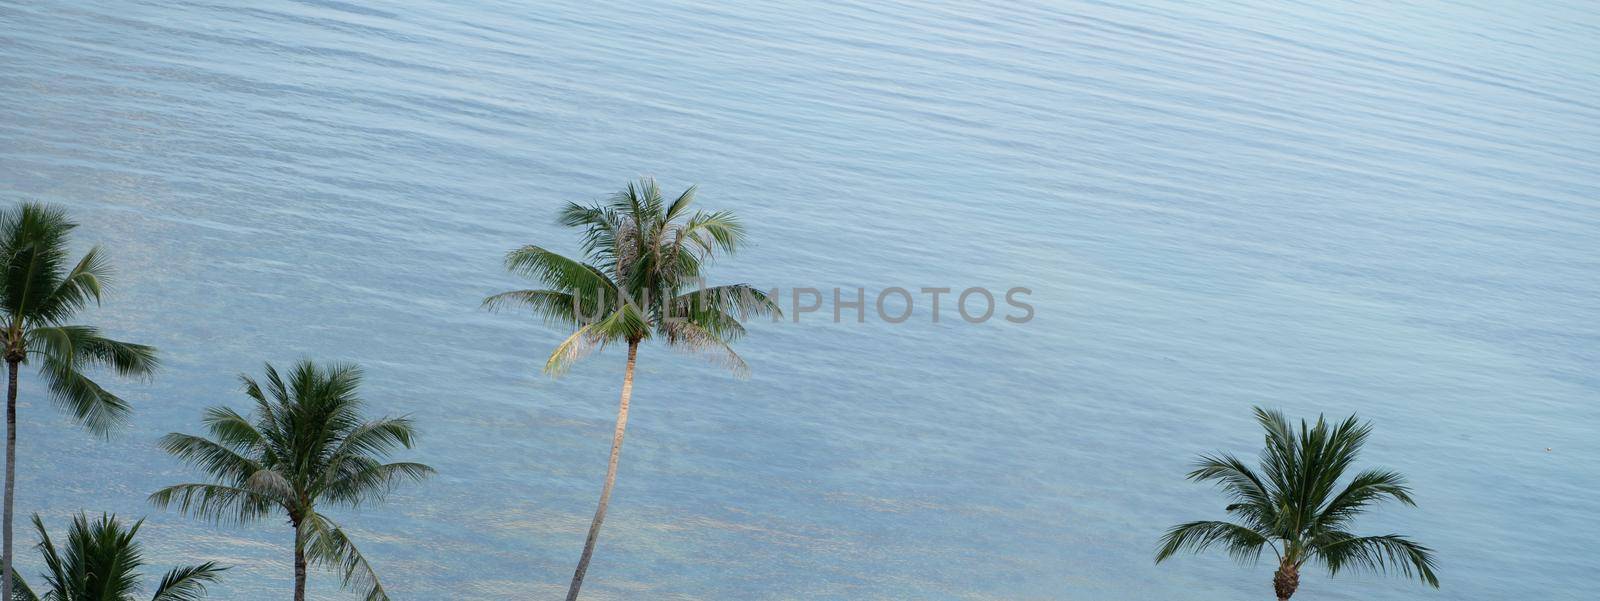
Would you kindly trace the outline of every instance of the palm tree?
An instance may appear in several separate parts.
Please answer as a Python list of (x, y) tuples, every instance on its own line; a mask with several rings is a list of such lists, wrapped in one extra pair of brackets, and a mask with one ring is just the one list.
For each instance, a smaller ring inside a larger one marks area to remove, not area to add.
[(1302, 419), (1298, 433), (1280, 412), (1255, 408), (1256, 419), (1266, 432), (1259, 474), (1230, 453), (1202, 455), (1188, 479), (1214, 482), (1235, 501), (1224, 509), (1239, 521), (1197, 521), (1177, 525), (1166, 531), (1156, 558), (1157, 564), (1181, 551), (1199, 552), (1218, 545), (1238, 561), (1254, 563), (1265, 548), (1271, 549), (1278, 561), (1273, 583), (1278, 600), (1288, 600), (1298, 587), (1300, 570), (1308, 561), (1322, 564), (1333, 576), (1346, 569), (1382, 572), (1393, 569), (1438, 588), (1432, 550), (1401, 535), (1359, 536), (1347, 531), (1355, 517), (1387, 499), (1416, 506), (1402, 475), (1390, 470), (1370, 469), (1356, 474), (1340, 489), (1339, 482), (1356, 459), (1371, 430), (1370, 424), (1359, 423), (1353, 415), (1335, 427), (1320, 417), (1311, 428)]
[[(144, 520), (137, 521), (130, 527), (124, 527), (114, 515), (105, 515), (92, 522), (82, 513), (74, 517), (69, 529), (65, 548), (57, 549), (38, 515), (32, 517), (41, 540), (37, 547), (43, 557), (47, 571), (44, 576), (48, 589), (43, 598), (52, 601), (132, 601), (142, 587), (140, 569), (144, 564), (141, 545), (135, 538)], [(150, 601), (196, 601), (205, 598), (207, 584), (214, 583), (225, 569), (211, 561), (197, 565), (175, 568), (167, 572), (157, 587)], [(40, 601), (38, 597), (20, 576), (15, 575), (13, 601)]]
[(361, 413), (364, 404), (357, 394), (362, 372), (351, 364), (318, 365), (300, 360), (284, 378), (270, 363), (265, 367), (265, 385), (242, 374), (243, 391), (256, 405), (250, 419), (225, 406), (208, 409), (203, 417), (211, 438), (174, 433), (161, 438), (160, 447), (210, 475), (212, 482), (173, 485), (155, 492), (149, 499), (160, 508), (176, 505), (179, 511), (223, 522), (250, 522), (282, 511), (294, 531), (294, 601), (305, 601), (307, 561), (342, 571), (344, 587), (364, 586), (367, 601), (388, 600), (375, 571), (338, 524), (320, 511), (325, 506), (355, 507), (378, 500), (404, 480), (418, 481), (433, 473), (432, 467), (413, 462), (383, 463), (396, 449), (411, 448), (415, 434), (410, 418), (365, 419)]
[(729, 345), (746, 333), (740, 318), (779, 312), (777, 305), (764, 293), (746, 284), (703, 287), (702, 270), (720, 252), (732, 254), (744, 239), (743, 227), (729, 211), (690, 211), (696, 189), (692, 186), (668, 204), (656, 183), (646, 177), (606, 201), (587, 206), (571, 203), (560, 214), (561, 224), (582, 230), (582, 249), (587, 262), (569, 258), (535, 245), (525, 246), (509, 252), (504, 263), (511, 272), (537, 280), (545, 288), (504, 292), (487, 298), (483, 304), (493, 310), (509, 305), (525, 306), (551, 323), (571, 327), (575, 330), (552, 351), (543, 371), (557, 377), (580, 358), (614, 343), (627, 345), (627, 358), (608, 466), (599, 501), (566, 600), (577, 600), (608, 506), (626, 428), (638, 349), (642, 342), (659, 337), (668, 345), (709, 357), (744, 377), (749, 368)]
[(54, 402), (90, 431), (103, 435), (125, 420), (129, 404), (92, 380), (85, 372), (94, 367), (106, 367), (123, 376), (147, 376), (158, 367), (154, 348), (107, 339), (94, 327), (67, 323), (91, 303), (99, 304), (110, 270), (99, 248), (92, 248), (75, 263), (68, 263), (68, 233), (76, 227), (61, 209), (30, 202), (0, 211), (0, 297), (4, 357), (8, 370), (6, 417), (5, 480), (3, 507), (3, 541), (0, 545), (0, 599), (11, 599), (13, 580), (13, 546), (18, 378), (19, 366), (35, 362)]

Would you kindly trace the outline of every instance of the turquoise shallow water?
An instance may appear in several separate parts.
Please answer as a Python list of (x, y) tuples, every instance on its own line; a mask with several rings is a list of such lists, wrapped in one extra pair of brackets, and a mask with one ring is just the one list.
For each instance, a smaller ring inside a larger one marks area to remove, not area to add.
[[(236, 565), (216, 599), (283, 598), (290, 576), (285, 525), (221, 529), (149, 509), (145, 494), (193, 476), (152, 448), (160, 433), (196, 430), (201, 407), (240, 401), (233, 374), (304, 356), (362, 362), (375, 407), (418, 416), (426, 431), (417, 454), (442, 474), (372, 510), (342, 514), (399, 599), (553, 599), (571, 572), (603, 470), (622, 358), (610, 352), (553, 382), (536, 369), (560, 334), (527, 318), (477, 311), (482, 296), (517, 285), (497, 264), (504, 250), (533, 241), (571, 251), (576, 239), (551, 222), (558, 203), (604, 196), (638, 174), (658, 175), (671, 190), (699, 182), (705, 207), (735, 209), (749, 221), (757, 244), (717, 270), (721, 278), (774, 286), (1030, 286), (1038, 317), (1028, 324), (930, 322), (925, 305), (908, 324), (757, 323), (742, 350), (755, 372), (747, 382), (661, 348), (645, 349), (617, 494), (587, 590), (594, 599), (857, 599), (1064, 600), (1268, 598), (1270, 570), (1203, 556), (1152, 566), (1154, 540), (1172, 522), (1221, 516), (1222, 498), (1181, 478), (1194, 453), (1218, 448), (1251, 453), (1258, 441), (1248, 408), (1262, 402), (1299, 415), (1360, 413), (1378, 423), (1367, 459), (1411, 475), (1422, 509), (1380, 511), (1364, 528), (1408, 533), (1439, 550), (1443, 591), (1384, 577), (1305, 578), (1306, 599), (1579, 599), (1590, 589), (1600, 531), (1600, 378), (1600, 12), (1585, 3), (1017, 3), (1005, 8), (962, 4), (452, 3), (0, 2), (0, 193), (67, 204), (121, 268), (112, 301), (93, 317), (120, 336), (161, 346), (169, 366), (155, 382), (117, 384), (139, 407), (134, 424), (106, 442), (71, 429), (34, 387), (24, 388), (19, 505), (59, 522), (76, 508), (150, 515), (147, 538), (161, 566), (204, 556)], [(314, 597), (341, 600), (324, 577)]]

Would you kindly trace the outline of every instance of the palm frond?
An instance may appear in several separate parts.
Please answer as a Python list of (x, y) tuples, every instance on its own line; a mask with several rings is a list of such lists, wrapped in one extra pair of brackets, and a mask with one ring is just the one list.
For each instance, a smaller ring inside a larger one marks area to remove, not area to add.
[(593, 332), (594, 326), (591, 324), (580, 327), (560, 343), (550, 354), (543, 368), (543, 372), (554, 377), (562, 375), (568, 370), (579, 360), (604, 347), (608, 340)]
[(656, 230), (661, 221), (664, 203), (659, 186), (653, 178), (646, 177), (629, 183), (625, 189), (612, 197), (610, 208), (624, 216), (624, 220), (635, 227), (647, 237)]
[(385, 601), (389, 599), (375, 571), (367, 560), (338, 525), (320, 514), (311, 514), (305, 522), (307, 537), (307, 557), (316, 564), (334, 569), (341, 574), (344, 588), (356, 590), (364, 595), (364, 601)]
[(1195, 521), (1177, 525), (1169, 529), (1161, 538), (1161, 544), (1155, 561), (1159, 563), (1182, 551), (1197, 553), (1220, 544), (1237, 562), (1246, 563), (1257, 561), (1264, 547), (1272, 547), (1276, 555), (1277, 550), (1268, 538), (1249, 528), (1228, 522), (1214, 521)]
[(537, 246), (529, 245), (514, 250), (507, 254), (505, 262), (508, 271), (536, 280), (553, 290), (599, 298), (616, 297), (617, 287), (606, 275), (596, 268)]
[(386, 417), (361, 423), (343, 434), (340, 443), (329, 456), (328, 463), (334, 464), (349, 456), (384, 457), (402, 448), (411, 449), (416, 432), (414, 422), (408, 417)]
[(1200, 456), (1193, 471), (1188, 474), (1188, 479), (1199, 482), (1211, 481), (1237, 502), (1228, 505), (1225, 510), (1244, 519), (1251, 528), (1267, 532), (1278, 533), (1282, 522), (1274, 493), (1255, 471), (1231, 454), (1219, 453)]
[(496, 294), (485, 298), (481, 306), (491, 311), (498, 311), (508, 306), (517, 305), (526, 307), (544, 319), (547, 324), (558, 324), (578, 326), (598, 318), (604, 306), (603, 298), (598, 302), (588, 303), (596, 306), (585, 309), (584, 297), (570, 293), (551, 290), (516, 290)]
[(45, 575), (46, 585), (51, 592), (63, 592), (72, 585), (73, 578), (69, 575), (68, 561), (63, 557), (51, 538), (42, 520), (38, 514), (34, 514), (31, 520), (41, 541), (35, 546), (44, 560), (47, 571)]
[(1326, 534), (1313, 542), (1311, 549), (1315, 558), (1323, 562), (1333, 575), (1347, 569), (1363, 570), (1378, 573), (1385, 573), (1392, 569), (1400, 572), (1407, 578), (1414, 577), (1436, 588), (1439, 584), (1432, 550), (1403, 536), (1393, 534), (1378, 536), (1357, 537), (1345, 532), (1334, 531)]
[[(266, 443), (266, 437), (246, 418), (229, 407), (211, 407), (205, 411), (202, 421), (217, 443), (233, 451), (247, 453), (260, 451)], [(257, 465), (251, 469), (260, 469)]]
[(363, 504), (370, 498), (381, 498), (404, 481), (419, 482), (434, 474), (434, 469), (427, 465), (411, 462), (379, 463), (367, 461), (350, 461), (345, 472), (337, 475), (321, 487), (321, 499), (330, 504), (354, 507)]
[(278, 507), (277, 500), (264, 496), (260, 492), (240, 486), (232, 486), (217, 484), (192, 483), (174, 485), (163, 488), (150, 495), (149, 501), (158, 508), (176, 507), (178, 513), (208, 519), (220, 523), (246, 523), (265, 517)]
[(1391, 499), (1409, 506), (1416, 506), (1403, 476), (1394, 471), (1373, 469), (1364, 471), (1356, 475), (1342, 491), (1317, 511), (1318, 518), (1317, 526), (1321, 531), (1338, 529), (1374, 504)]
[[(1299, 462), (1298, 440), (1292, 426), (1281, 412), (1257, 407), (1254, 411), (1258, 422), (1266, 432), (1265, 441), (1260, 461), (1263, 474), (1270, 483), (1270, 490), (1281, 492), (1298, 490), (1297, 481), (1292, 479), (1302, 473)], [(1289, 499), (1273, 499), (1274, 503), (1286, 504)]]
[(735, 284), (704, 288), (680, 294), (672, 302), (682, 314), (694, 314), (711, 311), (715, 311), (730, 317), (736, 315), (738, 320), (768, 315), (782, 316), (781, 306), (765, 292), (747, 284)]
[(95, 247), (89, 250), (70, 271), (63, 276), (55, 289), (43, 299), (35, 314), (41, 323), (59, 323), (87, 306), (91, 302), (96, 303), (100, 301), (103, 289), (110, 276), (110, 268), (99, 248)]
[(27, 347), (30, 354), (47, 362), (70, 366), (76, 369), (95, 367), (107, 367), (123, 377), (141, 377), (150, 375), (160, 366), (154, 347), (113, 340), (103, 337), (97, 328), (86, 326), (45, 326), (32, 328), (27, 334)]
[(73, 365), (53, 357), (47, 357), (41, 366), (41, 371), (52, 399), (57, 406), (66, 411), (79, 423), (91, 432), (104, 436), (125, 422), (132, 409), (126, 401), (104, 389)]
[(558, 221), (565, 226), (579, 229), (582, 233), (582, 248), (585, 257), (594, 262), (603, 273), (613, 273), (617, 265), (618, 246), (624, 228), (616, 211), (608, 207), (598, 205), (585, 206), (570, 202), (561, 212)]
[(680, 247), (692, 248), (700, 257), (708, 257), (718, 250), (729, 253), (735, 252), (744, 240), (746, 235), (742, 223), (731, 211), (715, 211), (713, 212), (698, 212), (691, 217), (677, 233), (675, 244)]
[(672, 347), (709, 360), (716, 364), (728, 369), (737, 377), (746, 379), (749, 375), (749, 367), (724, 338), (697, 323), (686, 320), (670, 320), (662, 325), (667, 332), (667, 337)]
[(214, 562), (206, 562), (198, 565), (175, 568), (166, 573), (156, 589), (151, 601), (198, 601), (205, 598), (207, 585), (215, 583), (227, 568), (218, 565)]
[(668, 222), (676, 221), (689, 207), (694, 201), (696, 193), (698, 189), (698, 185), (690, 185), (668, 206), (664, 215), (663, 221)]
[(1188, 479), (1199, 482), (1213, 481), (1233, 498), (1243, 502), (1270, 505), (1272, 501), (1270, 492), (1257, 474), (1234, 455), (1225, 452), (1213, 455), (1203, 454), (1197, 462), (1194, 470), (1187, 475)]
[(599, 321), (583, 325), (556, 346), (548, 358), (544, 367), (544, 372), (554, 377), (562, 375), (576, 362), (614, 342), (643, 339), (649, 336), (649, 319), (642, 308), (633, 304), (624, 304)]
[(257, 470), (249, 475), (240, 487), (255, 493), (263, 498), (272, 500), (281, 506), (292, 506), (296, 504), (298, 491), (293, 483), (282, 473), (276, 469), (264, 468)]
[(158, 440), (158, 447), (189, 465), (197, 467), (217, 480), (241, 485), (259, 471), (263, 470), (263, 466), (258, 462), (239, 454), (234, 448), (205, 438), (177, 433), (170, 433)]

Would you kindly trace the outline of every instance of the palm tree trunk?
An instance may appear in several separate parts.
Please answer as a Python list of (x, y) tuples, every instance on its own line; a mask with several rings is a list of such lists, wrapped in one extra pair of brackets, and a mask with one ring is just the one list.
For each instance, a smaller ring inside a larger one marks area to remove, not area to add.
[(629, 340), (626, 367), (607, 472), (597, 509), (588, 532), (584, 548), (565, 601), (576, 601), (596, 545), (599, 532), (604, 519), (615, 480), (621, 448), (623, 443), (628, 416), (638, 345), (639, 341)]
[(307, 566), (305, 554), (305, 543), (302, 529), (300, 524), (300, 520), (296, 519), (293, 523), (295, 530), (294, 553), (294, 601), (305, 601), (306, 589), (306, 571)]
[(19, 361), (8, 359), (8, 382), (6, 416), (5, 478), (3, 508), (3, 551), (0, 551), (0, 560), (3, 564), (0, 574), (3, 580), (0, 584), (0, 599), (8, 600), (12, 599), (14, 574), (13, 559), (13, 519), (14, 507), (16, 430), (17, 426), (16, 409)]
[(1298, 575), (1298, 567), (1292, 563), (1281, 563), (1274, 576), (1274, 588), (1278, 601), (1287, 601), (1297, 589), (1299, 580)]

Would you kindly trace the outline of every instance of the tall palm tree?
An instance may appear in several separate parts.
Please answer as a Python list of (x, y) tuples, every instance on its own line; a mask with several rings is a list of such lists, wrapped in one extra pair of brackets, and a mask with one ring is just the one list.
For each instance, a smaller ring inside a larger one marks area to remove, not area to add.
[(628, 417), (638, 347), (655, 337), (672, 346), (711, 358), (743, 377), (749, 369), (729, 344), (746, 334), (740, 318), (781, 312), (765, 293), (744, 283), (703, 288), (702, 271), (719, 253), (733, 253), (744, 239), (743, 227), (730, 211), (690, 211), (696, 189), (692, 186), (668, 204), (655, 181), (647, 178), (632, 184), (606, 201), (588, 205), (571, 203), (560, 213), (561, 224), (581, 230), (584, 260), (572, 259), (538, 246), (525, 246), (509, 252), (504, 263), (510, 271), (538, 281), (545, 288), (504, 292), (487, 298), (483, 304), (491, 310), (514, 304), (527, 307), (550, 323), (572, 327), (575, 331), (553, 349), (543, 371), (557, 377), (580, 358), (612, 344), (626, 344), (626, 363), (608, 467), (599, 501), (566, 600), (576, 601), (594, 551), (613, 488)]
[(244, 392), (256, 405), (249, 419), (226, 406), (208, 409), (203, 419), (211, 438), (174, 433), (161, 438), (160, 447), (211, 476), (212, 482), (173, 485), (155, 492), (149, 499), (158, 507), (176, 506), (180, 512), (223, 522), (249, 522), (282, 512), (294, 530), (294, 601), (305, 601), (307, 562), (342, 571), (344, 587), (364, 587), (367, 601), (388, 600), (375, 571), (338, 524), (320, 511), (328, 506), (353, 508), (381, 498), (403, 480), (419, 481), (434, 472), (425, 464), (405, 462), (383, 463), (396, 449), (412, 447), (415, 432), (409, 417), (368, 419), (361, 414), (364, 404), (357, 393), (361, 379), (360, 369), (348, 364), (317, 365), (303, 359), (285, 377), (269, 363), (265, 369), (265, 385), (242, 374)]
[(1355, 460), (1371, 431), (1371, 425), (1359, 423), (1354, 416), (1334, 426), (1320, 416), (1313, 427), (1301, 420), (1298, 434), (1282, 413), (1255, 408), (1256, 417), (1266, 434), (1258, 473), (1229, 453), (1202, 455), (1188, 479), (1215, 483), (1234, 501), (1224, 509), (1238, 521), (1198, 521), (1175, 525), (1164, 534), (1156, 559), (1158, 563), (1182, 551), (1199, 552), (1218, 545), (1238, 561), (1254, 563), (1265, 549), (1271, 549), (1279, 563), (1273, 581), (1278, 600), (1288, 600), (1298, 587), (1300, 569), (1308, 562), (1320, 563), (1334, 576), (1344, 569), (1384, 572), (1393, 569), (1438, 588), (1433, 551), (1401, 535), (1358, 536), (1348, 531), (1354, 518), (1377, 504), (1391, 500), (1410, 506), (1416, 506), (1402, 475), (1390, 470), (1370, 469), (1355, 474), (1341, 489), (1339, 483)]
[(104, 366), (123, 376), (147, 376), (158, 366), (153, 347), (106, 339), (96, 327), (68, 324), (78, 313), (92, 303), (98, 304), (109, 275), (109, 267), (99, 248), (92, 248), (75, 263), (68, 262), (68, 235), (76, 226), (62, 209), (31, 203), (0, 210), (0, 311), (4, 359), (8, 370), (3, 531), (0, 558), (0, 599), (11, 599), (13, 580), (13, 545), (18, 379), (19, 367), (25, 363), (35, 363), (54, 402), (90, 431), (103, 435), (125, 420), (129, 404), (96, 383), (85, 371)]
[[(136, 538), (143, 519), (126, 528), (114, 515), (105, 515), (93, 521), (81, 513), (73, 518), (64, 549), (56, 548), (38, 514), (32, 518), (41, 540), (37, 547), (43, 557), (47, 571), (44, 575), (48, 588), (43, 598), (50, 601), (132, 601), (142, 587), (140, 569), (144, 566), (143, 550)], [(214, 583), (225, 569), (211, 561), (197, 565), (175, 568), (165, 574), (150, 601), (197, 601), (206, 597), (206, 584)], [(9, 601), (40, 601), (20, 575), (14, 577), (15, 591)]]

